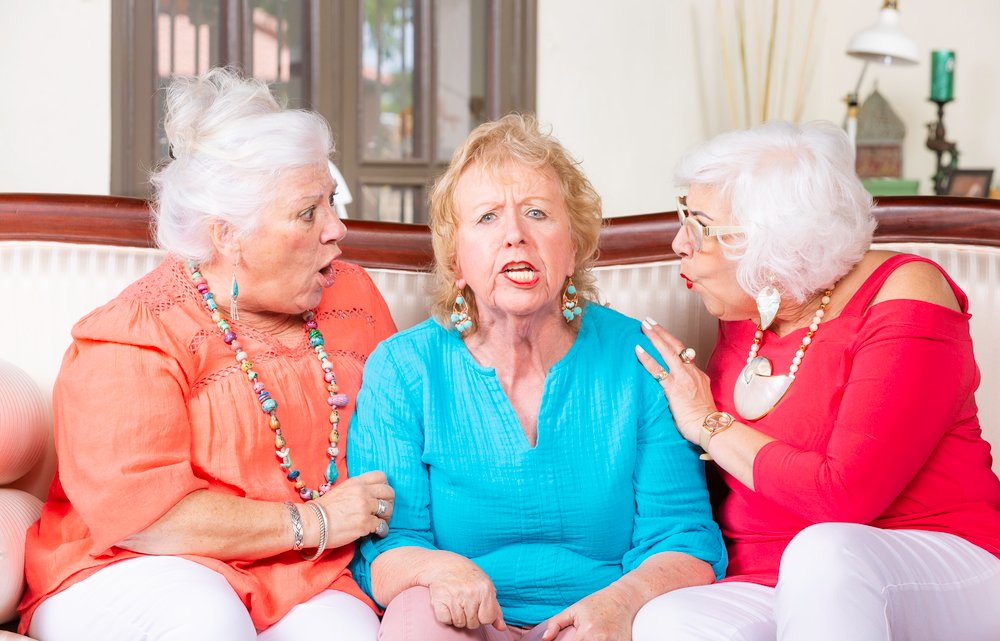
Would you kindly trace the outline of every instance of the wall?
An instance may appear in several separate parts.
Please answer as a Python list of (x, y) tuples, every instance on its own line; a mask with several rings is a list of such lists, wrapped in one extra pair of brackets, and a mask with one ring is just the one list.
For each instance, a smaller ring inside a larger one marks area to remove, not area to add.
[(110, 181), (110, 0), (0, 0), (0, 60), (0, 160), (0, 191), (85, 193), (107, 194)]
[[(608, 215), (664, 210), (673, 208), (672, 167), (679, 156), (692, 144), (732, 127), (721, 55), (716, 3), (703, 0), (538, 0), (538, 114), (553, 126), (555, 134), (583, 161), (584, 168), (604, 197)], [(107, 193), (109, 181), (110, 125), (110, 0), (0, 0), (0, 56), (8, 63), (0, 67), (0, 191)], [(947, 3), (900, 0), (903, 30), (921, 45), (922, 62), (913, 68), (870, 65), (861, 94), (866, 97), (875, 83), (907, 125), (903, 167), (907, 177), (921, 179), (921, 191), (927, 194), (935, 156), (925, 148), (925, 124), (934, 118), (934, 106), (928, 102), (930, 49), (956, 49), (955, 101), (946, 108), (949, 139), (958, 141), (962, 167), (1000, 167), (1000, 58), (997, 54), (996, 25), (1000, 24), (1000, 3), (993, 0), (954, 0)], [(801, 118), (842, 121), (845, 111), (843, 96), (854, 87), (863, 63), (844, 54), (850, 35), (874, 22), (882, 0), (818, 0), (819, 14), (806, 50), (808, 15), (813, 0), (780, 2), (783, 11), (794, 6), (797, 14), (780, 22), (779, 59), (790, 62), (787, 82), (781, 83), (785, 66), (778, 65), (772, 96), (784, 85), (787, 104), (792, 104), (803, 58), (807, 81)], [(751, 15), (750, 57), (756, 56), (768, 24), (765, 11)], [(745, 0), (750, 9), (770, 7), (766, 0)], [(720, 0), (731, 12), (735, 0)]]
[[(555, 134), (583, 161), (583, 167), (604, 197), (608, 215), (673, 209), (672, 168), (678, 157), (691, 145), (732, 127), (721, 60), (719, 23), (715, 2), (700, 0), (649, 1), (645, 0), (539, 0), (538, 114), (553, 126)], [(947, 3), (900, 0), (901, 29), (921, 46), (921, 63), (911, 67), (870, 65), (860, 94), (864, 99), (876, 85), (905, 123), (904, 175), (921, 181), (921, 193), (931, 193), (929, 177), (934, 171), (935, 156), (925, 147), (927, 123), (935, 118), (935, 106), (927, 100), (930, 82), (930, 50), (939, 48), (956, 50), (955, 101), (945, 108), (948, 139), (958, 141), (961, 167), (1000, 167), (1000, 72), (996, 28), (1000, 23), (1000, 3), (993, 0), (953, 0)], [(842, 98), (857, 82), (863, 63), (844, 54), (851, 35), (876, 21), (882, 0), (821, 0), (806, 64), (807, 86), (801, 119), (842, 121), (847, 110)], [(791, 61), (786, 102), (791, 103), (804, 54), (811, 0), (778, 3), (785, 10), (795, 7), (791, 48), (787, 41), (789, 31), (779, 22), (779, 48), (793, 52), (780, 58)], [(767, 30), (769, 15), (748, 13), (747, 22), (757, 28), (748, 40), (748, 57), (753, 58)], [(763, 0), (746, 0), (747, 9), (772, 6)], [(778, 64), (774, 84), (778, 85), (784, 68)], [(734, 0), (721, 0), (731, 16)], [(727, 32), (732, 39), (735, 29), (730, 19)]]

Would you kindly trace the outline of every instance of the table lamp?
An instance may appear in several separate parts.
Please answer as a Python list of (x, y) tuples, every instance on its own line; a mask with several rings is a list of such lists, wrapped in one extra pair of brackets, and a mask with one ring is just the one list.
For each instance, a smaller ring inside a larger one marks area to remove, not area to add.
[(848, 109), (847, 130), (853, 142), (856, 136), (856, 119), (859, 93), (868, 64), (874, 62), (886, 65), (912, 65), (917, 63), (919, 58), (919, 50), (916, 42), (903, 34), (899, 27), (898, 0), (884, 0), (878, 19), (875, 24), (855, 34), (848, 43), (847, 54), (865, 61), (854, 91), (847, 96)]

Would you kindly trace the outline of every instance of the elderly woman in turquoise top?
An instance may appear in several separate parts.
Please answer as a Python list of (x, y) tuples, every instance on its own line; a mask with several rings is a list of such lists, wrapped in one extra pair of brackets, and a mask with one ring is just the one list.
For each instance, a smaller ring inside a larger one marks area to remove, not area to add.
[(380, 639), (630, 639), (634, 614), (651, 598), (677, 588), (710, 583), (724, 574), (727, 555), (711, 513), (699, 451), (680, 437), (660, 388), (631, 356), (636, 343), (648, 344), (638, 322), (596, 303), (595, 279), (591, 273), (601, 224), (600, 199), (569, 154), (529, 116), (511, 115), (476, 128), (432, 190), (430, 215), (436, 260), (435, 317), (383, 342), (368, 359), (348, 448), (349, 471), (384, 470), (397, 493), (392, 526), (387, 536), (363, 541), (353, 564), (357, 581), (386, 609)]

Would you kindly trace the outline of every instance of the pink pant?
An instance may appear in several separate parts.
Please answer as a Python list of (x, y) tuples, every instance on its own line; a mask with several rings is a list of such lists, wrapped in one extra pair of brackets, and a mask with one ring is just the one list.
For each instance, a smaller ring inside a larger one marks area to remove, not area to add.
[[(539, 641), (545, 631), (546, 621), (532, 628), (520, 628), (509, 626), (507, 630), (501, 631), (497, 630), (490, 625), (481, 626), (475, 630), (455, 628), (437, 621), (430, 601), (429, 589), (422, 586), (407, 589), (392, 599), (384, 614), (378, 635), (379, 641)], [(556, 641), (572, 641), (575, 636), (575, 628), (566, 628), (556, 637)]]

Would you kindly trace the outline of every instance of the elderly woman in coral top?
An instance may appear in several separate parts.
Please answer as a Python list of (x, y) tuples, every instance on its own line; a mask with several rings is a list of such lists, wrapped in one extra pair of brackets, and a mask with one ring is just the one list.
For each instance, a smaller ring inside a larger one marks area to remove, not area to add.
[(26, 556), (28, 591), (21, 606), (23, 630), (41, 641), (207, 639), (375, 639), (379, 622), (372, 602), (358, 587), (347, 568), (357, 537), (386, 532), (394, 495), (381, 471), (347, 478), (344, 445), (365, 358), (394, 328), (384, 301), (362, 269), (338, 260), (345, 227), (332, 208), (336, 188), (327, 164), (332, 142), (325, 120), (311, 112), (282, 110), (263, 83), (242, 79), (225, 70), (213, 70), (200, 77), (179, 79), (167, 90), (166, 132), (174, 159), (153, 175), (158, 242), (169, 253), (162, 265), (77, 323), (54, 390), (55, 436), (59, 467), (40, 520), (28, 533)]
[(473, 131), (431, 193), (431, 223), (436, 259), (435, 317), (382, 343), (368, 361), (349, 450), (351, 472), (383, 468), (398, 494), (392, 531), (383, 539), (366, 538), (360, 548), (356, 577), (386, 609), (380, 635), (381, 640), (560, 639), (628, 641), (635, 612), (651, 597), (679, 587), (713, 582), (726, 567), (721, 535), (711, 518), (703, 467), (695, 450), (678, 435), (664, 397), (636, 361), (626, 362), (636, 341), (645, 342), (638, 322), (598, 304), (591, 269), (601, 224), (599, 196), (557, 140), (541, 132), (532, 117), (510, 115)]
[(683, 436), (713, 459), (729, 490), (718, 512), (731, 556), (725, 583), (676, 591), (655, 600), (636, 618), (647, 639), (836, 640), (1000, 640), (1000, 482), (991, 470), (990, 446), (981, 436), (974, 395), (979, 379), (970, 338), (967, 297), (936, 264), (917, 256), (869, 249), (874, 225), (870, 199), (854, 171), (854, 150), (843, 131), (828, 122), (796, 126), (779, 122), (722, 135), (694, 150), (677, 167), (676, 182), (688, 191), (678, 206), (683, 225), (672, 243), (689, 286), (721, 324), (718, 343), (705, 372), (679, 358), (683, 343), (650, 319), (644, 329), (668, 364), (668, 373), (641, 349), (639, 358), (661, 383)]

